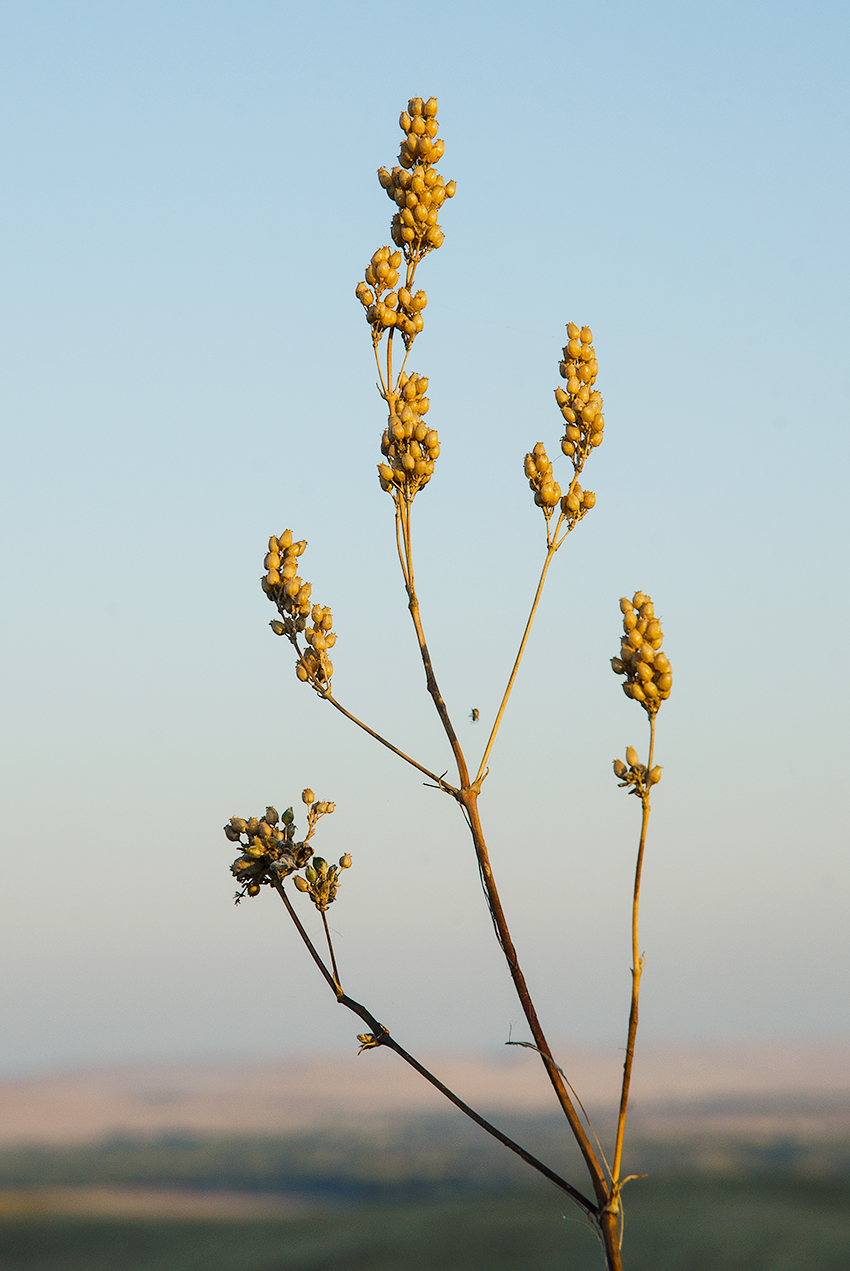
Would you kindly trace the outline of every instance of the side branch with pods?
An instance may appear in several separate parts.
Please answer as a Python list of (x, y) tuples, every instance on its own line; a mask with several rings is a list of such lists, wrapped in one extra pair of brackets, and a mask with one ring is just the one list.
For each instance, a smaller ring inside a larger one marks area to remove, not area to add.
[[(387, 1046), (477, 1124), (570, 1197), (592, 1222), (603, 1247), (608, 1271), (622, 1271), (622, 1186), (634, 1176), (622, 1177), (625, 1129), (632, 1076), (643, 960), (637, 939), (640, 887), (650, 811), (650, 792), (662, 775), (654, 761), (657, 712), (670, 693), (673, 672), (662, 648), (662, 630), (650, 598), (639, 591), (620, 602), (623, 625), (620, 652), (611, 662), (627, 696), (646, 710), (650, 732), (646, 765), (631, 746), (613, 765), (619, 784), (640, 799), (642, 812), (631, 913), (632, 957), (631, 998), (614, 1148), (610, 1164), (574, 1090), (553, 1055), (530, 992), (494, 876), (479, 807), (490, 759), (520, 668), (555, 554), (596, 502), (596, 495), (579, 484), (586, 463), (604, 437), (603, 399), (595, 385), (599, 369), (590, 328), (569, 324), (559, 370), (564, 384), (554, 392), (565, 428), (559, 445), (568, 475), (560, 482), (542, 441), (525, 455), (524, 472), (545, 522), (545, 556), (518, 651), (478, 766), (470, 767), (440, 688), (429, 650), (415, 581), (412, 524), (413, 500), (431, 481), (440, 452), (439, 435), (429, 422), (428, 377), (407, 369), (412, 347), (424, 328), (425, 292), (416, 288), (417, 268), (445, 240), (437, 215), (456, 190), (436, 169), (444, 148), (438, 133), (436, 99), (412, 98), (399, 120), (403, 135), (397, 167), (378, 169), (379, 182), (397, 208), (390, 225), (393, 245), (376, 249), (356, 290), (369, 326), (378, 373), (378, 391), (388, 410), (377, 477), (393, 501), (398, 559), (428, 691), (445, 734), (456, 775), (449, 782), (439, 763), (421, 763), (350, 712), (333, 694), (330, 652), (337, 642), (330, 608), (312, 602), (312, 586), (298, 574), (306, 544), (288, 529), (270, 538), (261, 587), (278, 612), (270, 627), (291, 643), (296, 655), (295, 674), (337, 711), (459, 803), (471, 838), (491, 918), (533, 1041), (519, 1043), (537, 1052), (586, 1166), (592, 1197), (550, 1168), (476, 1112), (406, 1051), (368, 1009), (344, 992), (326, 914), (353, 859), (347, 852), (333, 865), (315, 854), (312, 839), (322, 817), (333, 812), (335, 804), (317, 799), (310, 788), (302, 792), (308, 827), (303, 840), (296, 841), (294, 810), (268, 807), (261, 818), (232, 817), (224, 832), (241, 852), (230, 868), (239, 885), (237, 901), (271, 887), (278, 893), (307, 951), (339, 1003), (365, 1023), (369, 1031), (358, 1036), (362, 1051)], [(329, 963), (322, 958), (301, 921), (285, 884), (291, 875), (295, 890), (309, 898), (321, 916)]]

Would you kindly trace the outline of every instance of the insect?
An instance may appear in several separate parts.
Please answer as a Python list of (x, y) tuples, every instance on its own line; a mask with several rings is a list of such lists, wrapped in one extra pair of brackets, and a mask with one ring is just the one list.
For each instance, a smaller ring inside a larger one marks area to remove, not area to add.
[(478, 722), (479, 718), (479, 711), (477, 708), (473, 708), (470, 714), (470, 718), (473, 723)]

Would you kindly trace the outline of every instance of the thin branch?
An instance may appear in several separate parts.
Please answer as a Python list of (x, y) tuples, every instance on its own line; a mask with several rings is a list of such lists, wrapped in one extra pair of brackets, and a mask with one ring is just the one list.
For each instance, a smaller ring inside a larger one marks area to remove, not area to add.
[(373, 339), (373, 347), (379, 376), (380, 384), (379, 390), (383, 396), (388, 390), (387, 385), (385, 384), (379, 357), (378, 352), (378, 342)]
[[(617, 1187), (620, 1172), (627, 1110), (638, 1020), (639, 992), (643, 966), (639, 950), (638, 921), (641, 877), (650, 809), (649, 788), (647, 784), (642, 799), (642, 821), (635, 875), (632, 909), (632, 988), (627, 1040), (617, 1130), (613, 1172), (614, 1182)], [(650, 728), (650, 741), (646, 781), (653, 766), (656, 715), (649, 716)]]
[(326, 938), (330, 955), (334, 981), (337, 988), (341, 993), (341, 983), (335, 958), (330, 932), (327, 921), (326, 912), (322, 909), (321, 915)]
[(396, 542), (399, 561), (403, 575), (405, 587), (409, 594), (410, 587), (410, 583), (407, 571), (401, 537), (401, 514), (399, 502), (403, 497), (402, 493), (398, 492), (395, 499), (395, 512)]
[(440, 789), (456, 797), (458, 792), (455, 787), (448, 783), (385, 739), (341, 705), (333, 696), (330, 690), (322, 690), (320, 695), (341, 713), (385, 747), (394, 753), (436, 783)]
[(272, 884), (280, 896), (289, 914), (309, 952), (321, 973), (334, 993), (338, 997), (341, 990), (316, 950), (312, 942), (289, 899), (282, 882), (278, 880)]
[(543, 589), (550, 564), (557, 547), (550, 543), (530, 612), (511, 674), (476, 775), (474, 785), (479, 785), (483, 778), (488, 759), (493, 746), (516, 678)]

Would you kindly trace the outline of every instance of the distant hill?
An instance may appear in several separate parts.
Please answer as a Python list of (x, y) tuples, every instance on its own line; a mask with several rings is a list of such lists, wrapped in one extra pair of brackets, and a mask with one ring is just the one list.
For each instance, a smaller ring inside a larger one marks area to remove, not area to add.
[[(275, 1135), (362, 1123), (375, 1118), (441, 1115), (451, 1109), (439, 1094), (389, 1051), (376, 1050), (357, 1056), (282, 1061), (137, 1063), (71, 1071), (0, 1081), (0, 1146), (22, 1143), (80, 1144), (117, 1136), (146, 1137), (185, 1133), (209, 1135)], [(824, 1126), (850, 1136), (850, 1046), (838, 1044), (812, 1046), (763, 1043), (745, 1047), (645, 1047), (638, 1052), (634, 1080), (634, 1127), (645, 1134), (700, 1133), (725, 1127), (726, 1133), (774, 1134), (780, 1122), (791, 1134), (817, 1135)], [(514, 1047), (495, 1057), (448, 1054), (422, 1058), (442, 1080), (483, 1113), (538, 1117), (554, 1111), (553, 1099), (540, 1062), (531, 1051)], [(588, 1108), (610, 1111), (615, 1105), (623, 1055), (613, 1047), (604, 1051), (573, 1050), (565, 1046), (556, 1051), (568, 1077)]]

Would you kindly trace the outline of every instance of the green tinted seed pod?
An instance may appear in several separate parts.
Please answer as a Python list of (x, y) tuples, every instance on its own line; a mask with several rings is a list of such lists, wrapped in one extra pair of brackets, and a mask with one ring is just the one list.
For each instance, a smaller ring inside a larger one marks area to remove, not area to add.
[(615, 774), (620, 780), (628, 772), (626, 765), (619, 759), (615, 759), (613, 762), (613, 766)]

